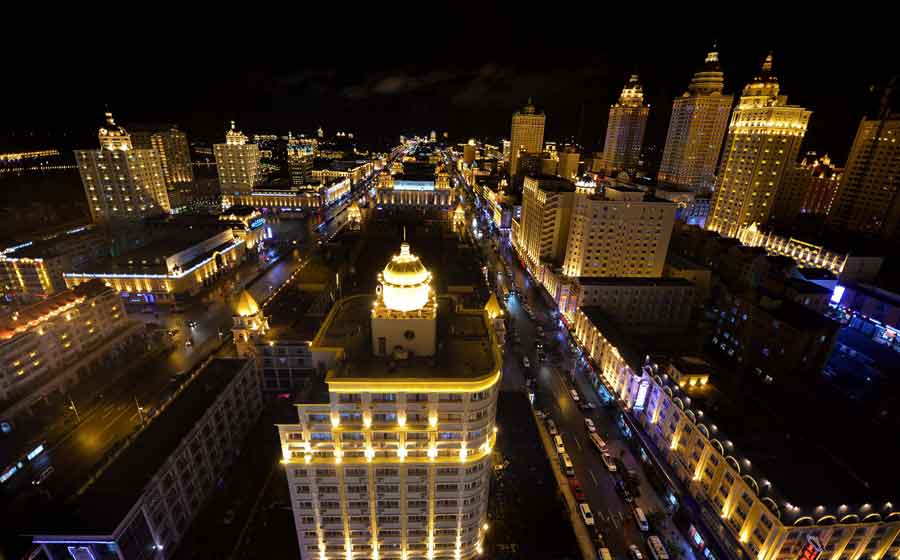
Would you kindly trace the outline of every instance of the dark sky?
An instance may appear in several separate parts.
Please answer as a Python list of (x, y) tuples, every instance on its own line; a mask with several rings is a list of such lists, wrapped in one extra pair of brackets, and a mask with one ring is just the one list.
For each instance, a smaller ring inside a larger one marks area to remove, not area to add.
[[(604, 20), (573, 8), (567, 14), (569, 26), (564, 29), (536, 14), (510, 19), (504, 12), (475, 11), (467, 27), (439, 29), (424, 18), (407, 28), (371, 26), (364, 33), (326, 25), (314, 35), (306, 31), (289, 34), (271, 31), (231, 34), (218, 28), (135, 31), (114, 47), (104, 38), (71, 31), (54, 36), (51, 52), (32, 57), (30, 50), (6, 61), (0, 139), (3, 146), (26, 143), (91, 146), (106, 103), (120, 122), (176, 122), (194, 138), (219, 141), (230, 118), (246, 132), (310, 132), (321, 124), (327, 131), (348, 130), (367, 140), (395, 140), (400, 133), (449, 132), (453, 141), (473, 136), (508, 136), (510, 114), (530, 96), (547, 114), (547, 140), (576, 135), (583, 106), (584, 113), (583, 141), (591, 148), (600, 149), (608, 111), (631, 69), (638, 68), (651, 109), (645, 143), (663, 145), (672, 98), (682, 93), (713, 42), (717, 40), (728, 92), (737, 93), (759, 68), (767, 50), (774, 50), (774, 71), (790, 101), (814, 110), (804, 149), (827, 151), (843, 162), (862, 114), (878, 104), (869, 87), (883, 84), (898, 70), (896, 39), (832, 14), (823, 21), (806, 20), (761, 34), (756, 30), (723, 30), (724, 24), (685, 25), (675, 33)], [(69, 142), (57, 135), (67, 131)]]

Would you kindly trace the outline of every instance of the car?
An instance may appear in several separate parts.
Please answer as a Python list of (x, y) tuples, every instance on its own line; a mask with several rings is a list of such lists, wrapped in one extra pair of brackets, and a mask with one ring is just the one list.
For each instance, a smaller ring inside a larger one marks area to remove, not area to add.
[(633, 496), (626, 487), (622, 480), (616, 480), (615, 487), (616, 491), (622, 498), (626, 503), (633, 503)]
[(579, 407), (584, 411), (588, 411), (596, 409), (596, 405), (590, 402), (584, 400), (579, 403)]
[(539, 337), (542, 337), (544, 334), (544, 330), (542, 326), (538, 325), (536, 328), (536, 332)]
[(572, 398), (576, 403), (580, 402), (580, 398), (577, 391), (574, 389), (570, 389), (569, 392)]
[(592, 513), (590, 507), (587, 503), (579, 503), (579, 509), (582, 519), (586, 526), (593, 527), (595, 523), (593, 514)]
[(617, 468), (614, 461), (609, 453), (601, 453), (601, 459), (609, 472), (616, 472)]
[(555, 436), (559, 433), (556, 426), (555, 422), (551, 419), (547, 418), (547, 429), (551, 436)]
[(628, 548), (629, 557), (633, 560), (643, 560), (643, 556), (639, 549), (636, 545), (632, 544)]
[(586, 494), (585, 494), (581, 485), (577, 478), (569, 478), (569, 484), (570, 488), (577, 502), (583, 502), (587, 500)]
[(191, 337), (185, 340), (185, 347), (187, 348), (192, 346), (193, 344)]
[(198, 326), (198, 322), (195, 320), (189, 320), (187, 323), (188, 327), (194, 329), (192, 328), (196, 328)]
[(527, 356), (523, 356), (523, 361), (522, 359), (523, 367), (526, 368), (526, 369), (530, 367), (530, 362)]
[(55, 468), (53, 466), (49, 466), (41, 472), (39, 476), (31, 482), (33, 485), (38, 486), (42, 484), (55, 472)]
[(231, 525), (234, 521), (235, 517), (235, 513), (234, 509), (228, 509), (225, 513), (223, 517), (223, 523), (226, 525)]
[(561, 455), (566, 452), (562, 435), (555, 435), (553, 439), (557, 454)]
[(592, 419), (588, 418), (586, 418), (584, 422), (586, 428), (589, 433), (596, 433), (596, 427)]

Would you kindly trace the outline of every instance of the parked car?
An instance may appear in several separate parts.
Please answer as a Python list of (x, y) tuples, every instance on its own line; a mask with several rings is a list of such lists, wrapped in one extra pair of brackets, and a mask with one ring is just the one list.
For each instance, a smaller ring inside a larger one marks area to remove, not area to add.
[(577, 391), (574, 389), (570, 389), (569, 392), (574, 402), (578, 403), (580, 402), (580, 398)]
[(530, 367), (530, 362), (527, 356), (523, 356), (523, 361), (522, 359), (523, 367), (527, 369)]
[(628, 546), (629, 557), (633, 560), (643, 560), (643, 557), (639, 549), (636, 545), (633, 544)]
[(593, 527), (595, 523), (594, 521), (594, 517), (591, 511), (590, 506), (586, 503), (579, 504), (579, 509), (582, 519), (586, 526)]
[(584, 421), (586, 429), (589, 433), (596, 433), (596, 427), (592, 419), (588, 418), (587, 417)]
[(556, 426), (554, 421), (553, 420), (548, 418), (547, 423), (547, 429), (551, 436), (555, 436), (559, 433)]
[(626, 503), (633, 503), (634, 499), (632, 495), (627, 488), (622, 480), (617, 480), (615, 484), (615, 488), (617, 492), (622, 498)]
[(569, 478), (569, 485), (572, 491), (575, 498), (577, 502), (583, 502), (587, 500), (586, 494), (585, 494), (581, 485), (577, 478)]

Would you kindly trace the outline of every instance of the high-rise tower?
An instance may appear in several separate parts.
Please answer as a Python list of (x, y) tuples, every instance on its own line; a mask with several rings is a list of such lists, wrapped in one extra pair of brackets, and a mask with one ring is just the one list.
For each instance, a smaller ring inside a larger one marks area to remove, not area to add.
[(545, 120), (545, 115), (537, 111), (530, 98), (527, 103), (521, 110), (514, 113), (512, 118), (509, 160), (510, 164), (509, 171), (510, 176), (515, 175), (518, 169), (519, 152), (530, 153), (540, 153), (543, 149), (543, 144)]
[(746, 86), (732, 115), (722, 157), (719, 174), (706, 228), (729, 237), (737, 237), (740, 228), (756, 223), (764, 225), (768, 222), (779, 186), (786, 171), (794, 165), (811, 113), (802, 107), (787, 104), (787, 96), (780, 94), (777, 78), (772, 75), (772, 54), (766, 57), (760, 74)]
[(675, 99), (658, 179), (659, 183), (668, 183), (700, 192), (711, 192), (715, 185), (715, 170), (728, 122), (733, 96), (723, 94), (723, 76), (716, 51), (707, 54), (703, 68), (694, 75), (686, 93)]
[(649, 106), (644, 104), (642, 87), (637, 74), (632, 74), (622, 91), (618, 102), (610, 107), (608, 124), (604, 144), (604, 166), (607, 171), (620, 170), (632, 170), (637, 167), (639, 159), (649, 111)]
[(260, 154), (257, 144), (248, 144), (246, 136), (235, 128), (235, 122), (232, 120), (230, 129), (226, 133), (226, 142), (222, 144), (214, 144), (214, 151), (222, 194), (247, 194), (252, 190), (258, 174)]
[(134, 149), (128, 132), (122, 127), (117, 125), (111, 113), (106, 112), (106, 124), (98, 130), (100, 150), (76, 150), (75, 155), (93, 222), (100, 223), (121, 220), (133, 220), (170, 211), (170, 206), (159, 156), (154, 149)]

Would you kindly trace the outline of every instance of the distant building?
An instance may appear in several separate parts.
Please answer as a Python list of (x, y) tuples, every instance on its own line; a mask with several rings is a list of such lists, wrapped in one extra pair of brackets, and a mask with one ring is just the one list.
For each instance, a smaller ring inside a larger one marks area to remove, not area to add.
[(123, 448), (113, 454), (94, 480), (65, 506), (43, 517), (28, 531), (50, 560), (118, 558), (124, 560), (163, 560), (173, 557), (179, 543), (228, 470), (246, 435), (261, 413), (262, 403), (258, 377), (248, 360), (215, 358), (192, 375), (169, 402), (161, 407)]
[(374, 173), (374, 162), (367, 160), (317, 160), (314, 164), (312, 175), (313, 179), (320, 181), (350, 179), (350, 186), (354, 186)]
[(476, 143), (474, 139), (470, 139), (463, 147), (463, 162), (467, 165), (471, 165), (475, 160), (477, 156), (477, 148)]
[(402, 172), (393, 175), (384, 168), (377, 178), (375, 199), (377, 204), (381, 206), (434, 207), (450, 208), (453, 200), (453, 192), (451, 188), (449, 175), (444, 168), (442, 164), (434, 165), (430, 163), (407, 162), (402, 165)]
[(575, 199), (575, 186), (572, 182), (555, 177), (534, 177), (528, 176), (524, 178), (522, 211), (519, 238), (513, 242), (531, 270), (536, 270), (545, 262), (560, 264), (566, 254), (571, 216)]
[(731, 109), (732, 96), (723, 94), (723, 74), (720, 67), (717, 52), (709, 52), (701, 71), (695, 73), (686, 93), (674, 100), (673, 108), (658, 178), (659, 183), (668, 183), (699, 192), (712, 192), (715, 185), (715, 172)]
[(376, 296), (356, 295), (337, 301), (312, 341), (313, 356), (326, 371), (327, 397), (297, 404), (298, 422), (278, 425), (284, 465), (301, 558), (424, 558), (470, 560), (484, 553), (492, 455), (497, 436), (495, 422), (501, 360), (491, 318), (484, 309), (463, 309), (449, 298), (435, 296), (431, 288), (432, 275), (405, 242), (380, 275)]
[(260, 150), (256, 144), (247, 143), (247, 137), (235, 128), (235, 124), (232, 120), (230, 129), (226, 133), (226, 142), (222, 144), (214, 144), (214, 150), (220, 185), (220, 189), (223, 195), (228, 194), (240, 195), (250, 193), (257, 182), (260, 162)]
[[(63, 290), (35, 304), (13, 308), (11, 312), (0, 319), (0, 363), (4, 364), (0, 372), (0, 402), (7, 402), (29, 396), (35, 401), (57, 388), (69, 385), (78, 373), (74, 371), (58, 379), (53, 375), (77, 362), (80, 357), (121, 334), (130, 326), (126, 311), (117, 293), (97, 279), (83, 284), (71, 290)], [(0, 411), (3, 417), (10, 417), (5, 411)]]
[(557, 173), (561, 178), (574, 181), (578, 177), (581, 154), (578, 152), (575, 146), (569, 145), (558, 152), (558, 166)]
[(313, 176), (314, 159), (316, 155), (318, 144), (317, 139), (299, 138), (294, 138), (289, 136), (287, 147), (287, 162), (292, 186), (301, 186), (306, 185), (312, 182)]
[(900, 113), (892, 113), (881, 119), (871, 120), (866, 118), (862, 119), (852, 145), (845, 169), (826, 223), (834, 229), (878, 235), (892, 241), (900, 241), (900, 161)]
[(799, 106), (787, 105), (787, 96), (780, 94), (777, 78), (772, 75), (772, 54), (766, 57), (759, 76), (745, 87), (731, 118), (710, 213), (706, 227), (728, 237), (736, 236), (741, 228), (755, 223), (763, 226), (768, 224), (779, 186), (786, 172), (793, 166), (808, 123), (811, 112)]
[(111, 113), (106, 112), (106, 125), (99, 129), (100, 150), (75, 150), (75, 156), (93, 222), (100, 223), (123, 220), (138, 220), (144, 217), (169, 212), (170, 208), (163, 171), (158, 153), (153, 149), (134, 149), (128, 132), (122, 127), (116, 125)]
[(778, 190), (773, 211), (773, 221), (781, 227), (791, 227), (800, 215), (819, 216), (823, 217), (828, 214), (834, 199), (843, 170), (834, 166), (827, 154), (818, 159), (815, 153), (808, 153), (800, 163), (785, 172), (782, 184)]
[(191, 184), (194, 179), (190, 151), (190, 146), (186, 134), (182, 131), (175, 124), (162, 126), (135, 128), (131, 132), (134, 149), (154, 149), (158, 154), (166, 183), (170, 189), (179, 184)]
[(637, 74), (632, 74), (624, 87), (617, 103), (610, 107), (608, 123), (604, 142), (603, 159), (604, 168), (608, 171), (633, 171), (638, 165), (650, 106), (644, 104), (642, 87)]
[(511, 176), (518, 171), (519, 152), (534, 153), (540, 153), (543, 149), (545, 115), (537, 111), (530, 98), (527, 103), (521, 110), (514, 113), (512, 117), (509, 157), (509, 168)]

